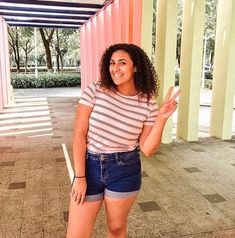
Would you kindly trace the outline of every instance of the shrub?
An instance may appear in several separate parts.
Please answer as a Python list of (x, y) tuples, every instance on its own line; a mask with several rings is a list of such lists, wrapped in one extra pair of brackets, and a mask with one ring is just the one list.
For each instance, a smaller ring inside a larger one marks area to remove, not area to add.
[(80, 86), (80, 74), (78, 73), (68, 73), (64, 74), (60, 73), (52, 73), (40, 74), (36, 79), (34, 74), (23, 74), (17, 73), (19, 74), (12, 74), (11, 77), (11, 81), (13, 88), (42, 88), (63, 87), (73, 87)]
[(213, 79), (213, 75), (212, 71), (205, 71), (205, 78), (208, 79)]
[(175, 71), (175, 86), (179, 86), (179, 72), (177, 71)]

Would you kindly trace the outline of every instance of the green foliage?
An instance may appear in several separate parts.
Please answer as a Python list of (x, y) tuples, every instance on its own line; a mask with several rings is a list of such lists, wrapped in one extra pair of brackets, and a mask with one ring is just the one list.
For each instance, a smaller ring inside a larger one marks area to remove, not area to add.
[(213, 79), (213, 75), (212, 71), (206, 71), (205, 74), (205, 78), (208, 79)]
[(37, 77), (36, 79), (34, 74), (12, 74), (11, 79), (11, 81), (13, 88), (42, 88), (63, 87), (73, 87), (80, 86), (80, 74), (78, 73), (54, 74), (56, 73), (47, 73), (45, 74), (40, 74), (38, 78)]

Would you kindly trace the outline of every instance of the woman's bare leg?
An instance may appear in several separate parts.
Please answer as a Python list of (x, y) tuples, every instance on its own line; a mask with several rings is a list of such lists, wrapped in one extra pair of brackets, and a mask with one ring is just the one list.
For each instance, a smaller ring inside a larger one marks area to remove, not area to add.
[(72, 198), (70, 202), (69, 217), (67, 234), (66, 238), (89, 238), (91, 235), (93, 227), (95, 223), (96, 218), (102, 204), (103, 200), (99, 201), (89, 202), (85, 202), (81, 205), (77, 205), (77, 204)]
[(135, 201), (136, 197), (136, 195), (125, 198), (113, 198), (105, 196), (105, 207), (107, 215), (108, 229), (108, 238), (125, 238), (126, 236), (126, 228), (127, 218), (134, 201)]

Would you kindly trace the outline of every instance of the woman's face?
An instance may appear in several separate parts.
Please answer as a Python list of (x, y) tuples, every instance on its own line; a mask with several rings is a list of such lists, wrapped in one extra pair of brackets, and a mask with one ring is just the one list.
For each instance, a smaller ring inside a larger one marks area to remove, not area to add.
[(117, 87), (117, 89), (122, 88), (129, 89), (127, 88), (133, 89), (134, 85), (134, 72), (136, 71), (136, 67), (133, 64), (133, 62), (130, 57), (128, 53), (123, 50), (118, 50), (113, 53), (110, 60), (109, 70), (111, 77), (113, 81)]

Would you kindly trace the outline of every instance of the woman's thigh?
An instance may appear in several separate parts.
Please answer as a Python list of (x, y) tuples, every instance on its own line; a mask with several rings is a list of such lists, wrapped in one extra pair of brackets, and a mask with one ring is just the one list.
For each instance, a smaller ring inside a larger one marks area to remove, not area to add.
[(104, 197), (106, 213), (107, 214), (107, 218), (109, 229), (113, 230), (117, 229), (121, 229), (126, 227), (127, 218), (133, 204), (137, 196), (138, 195), (135, 195), (131, 196), (123, 198), (114, 198), (106, 196)]
[(71, 199), (70, 204), (69, 213), (69, 217), (67, 234), (67, 238), (86, 238), (90, 237), (96, 218), (102, 204), (103, 200), (90, 202), (85, 202), (81, 205), (77, 205), (77, 203)]

